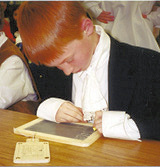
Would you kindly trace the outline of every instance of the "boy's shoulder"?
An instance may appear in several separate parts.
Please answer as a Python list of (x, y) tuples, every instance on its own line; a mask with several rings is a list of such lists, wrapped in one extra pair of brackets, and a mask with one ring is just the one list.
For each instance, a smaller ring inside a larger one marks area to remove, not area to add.
[(131, 53), (129, 54), (134, 54), (135, 56), (135, 54), (150, 55), (156, 55), (160, 56), (160, 52), (158, 52), (154, 50), (142, 47), (136, 46), (123, 42), (121, 42), (114, 38), (110, 35), (109, 34), (111, 41), (111, 50), (121, 51), (119, 52), (126, 54), (127, 54)]

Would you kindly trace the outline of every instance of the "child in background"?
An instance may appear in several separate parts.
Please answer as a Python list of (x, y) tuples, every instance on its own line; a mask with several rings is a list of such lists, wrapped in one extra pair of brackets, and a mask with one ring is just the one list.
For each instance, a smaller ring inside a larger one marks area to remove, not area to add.
[(160, 49), (158, 44), (153, 34), (153, 28), (156, 26), (160, 26), (160, 7), (158, 7), (153, 11), (153, 9), (154, 5), (158, 6), (157, 5), (156, 1), (84, 1), (82, 3), (86, 9), (94, 19), (95, 23), (102, 26), (106, 32), (110, 34), (110, 35), (121, 42), (123, 42), (136, 46), (144, 47), (150, 49), (160, 52)]
[(1, 109), (5, 109), (18, 102), (22, 100), (26, 101), (28, 100), (35, 101), (37, 100), (37, 96), (33, 87), (31, 79), (30, 74), (26, 66), (28, 64), (27, 63), (24, 57), (18, 48), (7, 38), (5, 34), (2, 30), (3, 26), (4, 17), (4, 13), (3, 9), (0, 4), (0, 21), (1, 19), (0, 26), (0, 79), (0, 107)]
[[(11, 32), (10, 24), (8, 18), (3, 18), (4, 20), (4, 22), (2, 30), (9, 39), (14, 43), (15, 41), (15, 39), (12, 33)], [(1, 1), (0, 4), (3, 10), (4, 13), (7, 7), (7, 2), (5, 2)]]
[(22, 40), (25, 53), (31, 61), (37, 64), (42, 64), (51, 67), (57, 67), (62, 70), (67, 75), (73, 74), (71, 81), (72, 86), (69, 92), (72, 92), (72, 103), (58, 98), (50, 98), (41, 103), (37, 112), (38, 116), (51, 121), (62, 122), (80, 122), (93, 121), (95, 128), (106, 137), (134, 140), (145, 139), (160, 139), (160, 82), (160, 55), (158, 52), (143, 48), (136, 47), (123, 43), (119, 42), (110, 36), (106, 34), (101, 26), (94, 26), (92, 20), (86, 16), (86, 12), (79, 2), (75, 1), (53, 1), (45, 2), (23, 2), (20, 7), (17, 21), (19, 30)]
[(17, 32), (18, 34), (17, 20), (18, 13), (18, 9), (20, 5), (21, 4), (13, 4), (15, 5), (11, 5), (10, 8), (10, 14), (9, 18), (10, 22), (11, 32), (14, 36), (16, 38), (18, 36)]

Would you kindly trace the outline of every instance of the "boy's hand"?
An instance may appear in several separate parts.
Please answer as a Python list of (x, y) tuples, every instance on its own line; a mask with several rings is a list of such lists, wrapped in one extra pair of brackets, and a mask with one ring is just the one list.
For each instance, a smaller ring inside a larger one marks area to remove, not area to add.
[(71, 103), (70, 102), (66, 102), (62, 104), (57, 112), (56, 116), (55, 118), (57, 122), (67, 122), (72, 123), (83, 122), (83, 114), (82, 109), (75, 106)]
[(97, 20), (104, 23), (108, 23), (110, 21), (114, 21), (114, 17), (115, 16), (111, 15), (111, 12), (102, 11), (101, 13), (97, 18)]
[(94, 124), (93, 127), (95, 127), (101, 134), (102, 132), (102, 111), (96, 111), (95, 116)]

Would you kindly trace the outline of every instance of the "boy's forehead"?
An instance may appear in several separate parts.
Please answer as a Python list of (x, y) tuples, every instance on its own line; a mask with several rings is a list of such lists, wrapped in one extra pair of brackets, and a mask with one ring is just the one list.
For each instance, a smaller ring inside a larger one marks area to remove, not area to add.
[(61, 55), (57, 58), (51, 61), (51, 62), (45, 65), (52, 67), (56, 67), (64, 63), (68, 57), (66, 54), (67, 53), (65, 53)]
[(66, 61), (69, 60), (67, 59), (74, 55), (74, 53), (76, 49), (76, 40), (74, 40), (72, 41), (63, 48), (63, 53), (57, 58), (52, 61), (48, 64), (47, 65), (47, 66), (56, 67), (62, 64)]

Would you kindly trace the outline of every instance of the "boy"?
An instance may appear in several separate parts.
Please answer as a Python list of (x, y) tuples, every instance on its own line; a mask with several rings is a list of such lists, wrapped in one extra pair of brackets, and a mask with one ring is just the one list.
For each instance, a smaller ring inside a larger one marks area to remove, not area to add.
[(119, 138), (123, 139), (136, 140), (147, 138), (160, 140), (160, 114), (159, 110), (160, 106), (160, 75), (157, 74), (160, 70), (160, 57), (159, 53), (151, 50), (131, 46), (117, 41), (106, 34), (100, 26), (94, 26), (91, 20), (87, 17), (86, 12), (77, 1), (68, 1), (63, 2), (57, 1), (47, 2), (24, 2), (20, 7), (17, 21), (25, 52), (29, 59), (36, 64), (42, 64), (51, 67), (57, 67), (62, 70), (67, 75), (73, 74), (71, 81), (72, 83), (72, 103), (56, 98), (50, 98), (41, 103), (37, 112), (38, 116), (52, 121), (61, 122), (80, 122), (93, 121), (95, 128), (106, 137)]

